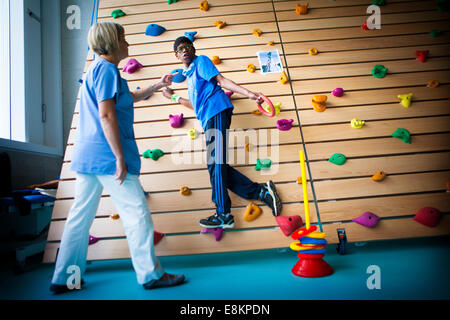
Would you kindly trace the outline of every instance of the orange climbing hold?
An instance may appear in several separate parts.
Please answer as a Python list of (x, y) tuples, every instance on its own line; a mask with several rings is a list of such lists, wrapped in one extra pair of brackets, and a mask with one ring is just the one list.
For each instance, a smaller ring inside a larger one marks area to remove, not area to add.
[(254, 35), (258, 37), (260, 37), (262, 33), (263, 32), (259, 29), (254, 29), (252, 33)]
[(306, 4), (297, 4), (296, 7), (296, 13), (299, 15), (306, 15), (308, 12), (308, 7), (309, 3), (304, 3)]
[(435, 80), (430, 80), (427, 85), (427, 87), (434, 88), (438, 87), (440, 85), (439, 81)]
[(253, 110), (251, 113), (254, 115), (261, 115), (262, 114), (260, 110), (256, 109), (258, 110)]
[(215, 21), (214, 24), (216, 26), (220, 29), (222, 29), (226, 26), (226, 22), (224, 21)]
[(271, 46), (274, 46), (274, 41), (268, 41), (267, 44)]
[(302, 178), (300, 177), (298, 177), (296, 181), (297, 181), (297, 184), (302, 184)]
[(216, 65), (220, 64), (221, 62), (220, 58), (217, 56), (213, 56), (212, 58), (212, 62)]
[(445, 185), (447, 191), (450, 191), (450, 181), (447, 181)]
[(281, 76), (280, 77), (279, 81), (283, 84), (286, 84), (289, 80), (287, 74), (286, 75), (285, 71), (283, 71)]
[(182, 186), (180, 189), (180, 192), (181, 194), (186, 196), (191, 194), (191, 190), (186, 186)]
[(200, 3), (200, 8), (201, 10), (206, 12), (207, 11), (209, 10), (209, 6), (208, 1), (205, 0)]
[(120, 218), (119, 214), (115, 213), (117, 214), (112, 214), (110, 215), (111, 219), (116, 220), (118, 220)]
[(244, 147), (245, 151), (249, 152), (250, 150), (250, 144), (248, 143), (246, 143)]
[(326, 106), (327, 96), (325, 95), (317, 95), (312, 97), (312, 104), (315, 111), (318, 112), (323, 112), (326, 110)]
[(387, 175), (386, 174), (384, 171), (380, 171), (378, 172), (372, 176), (372, 180), (375, 181), (381, 181), (385, 179)]
[(311, 48), (311, 50), (310, 48), (308, 52), (309, 54), (310, 55), (316, 55), (318, 54), (318, 50), (315, 48)]
[(253, 64), (249, 64), (248, 66), (247, 64), (247, 71), (251, 73), (254, 73), (256, 69), (256, 68)]
[(262, 211), (257, 205), (252, 202), (250, 202), (245, 212), (244, 217), (243, 217), (245, 221), (249, 222), (254, 220), (261, 215)]

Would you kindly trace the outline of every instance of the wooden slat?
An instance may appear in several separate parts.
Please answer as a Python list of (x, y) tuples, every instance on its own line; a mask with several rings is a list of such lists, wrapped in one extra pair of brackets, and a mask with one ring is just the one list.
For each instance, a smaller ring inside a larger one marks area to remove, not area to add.
[[(155, 247), (157, 256), (163, 256), (206, 253), (234, 251), (241, 251), (274, 248), (286, 248), (293, 239), (285, 237), (279, 229), (264, 229), (241, 232), (226, 232), (221, 241), (217, 242), (207, 235), (195, 234), (166, 237)], [(348, 242), (402, 238), (407, 238), (442, 235), (448, 234), (450, 229), (450, 220), (448, 216), (444, 216), (437, 227), (431, 228), (424, 226), (409, 218), (408, 219), (386, 220), (380, 221), (376, 228), (369, 229), (355, 223), (349, 223), (325, 225), (323, 229), (327, 236), (327, 240), (330, 245), (338, 242), (336, 229), (345, 228)], [(126, 239), (101, 240), (88, 248), (87, 260), (121, 259), (130, 257)], [(45, 248), (44, 263), (55, 262), (58, 243), (48, 243)]]

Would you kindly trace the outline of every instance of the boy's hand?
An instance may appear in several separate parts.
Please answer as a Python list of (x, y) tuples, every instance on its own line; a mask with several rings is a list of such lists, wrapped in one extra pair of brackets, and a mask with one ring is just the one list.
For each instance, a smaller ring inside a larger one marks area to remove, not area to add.
[(261, 104), (265, 101), (261, 98), (261, 93), (257, 93), (249, 92), (249, 96), (248, 94), (249, 99), (253, 100), (257, 100), (255, 101), (259, 104)]
[(170, 86), (172, 83), (174, 75), (175, 76), (179, 73), (177, 72), (173, 74), (167, 74), (162, 77), (160, 81), (161, 86), (164, 87)]
[(162, 91), (164, 97), (169, 98), (167, 99), (171, 99), (171, 97), (174, 93), (174, 92), (171, 88), (167, 87), (165, 87)]

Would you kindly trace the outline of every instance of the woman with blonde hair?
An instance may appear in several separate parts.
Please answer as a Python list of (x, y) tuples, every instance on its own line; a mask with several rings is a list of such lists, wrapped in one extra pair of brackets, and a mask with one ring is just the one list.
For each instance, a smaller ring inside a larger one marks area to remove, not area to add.
[(119, 24), (111, 22), (99, 22), (92, 26), (88, 35), (89, 46), (97, 55), (96, 59), (91, 63), (84, 79), (80, 94), (80, 103), (79, 122), (71, 167), (76, 173), (75, 199), (68, 215), (61, 241), (50, 290), (55, 293), (68, 292), (74, 285), (70, 283), (68, 269), (78, 266), (82, 276), (85, 270), (90, 227), (96, 214), (103, 188), (108, 192), (121, 218), (127, 238), (131, 258), (137, 277), (137, 281), (147, 289), (177, 285), (183, 283), (185, 279), (183, 275), (173, 275), (165, 273), (155, 254), (153, 241), (154, 229), (147, 201), (138, 177), (140, 173), (141, 162), (133, 130), (134, 114), (133, 103), (145, 99), (159, 89), (170, 85), (174, 75), (164, 75), (158, 83), (136, 91), (130, 91), (126, 81), (120, 75), (118, 68), (120, 61), (128, 57), (128, 44), (125, 38), (124, 28)]

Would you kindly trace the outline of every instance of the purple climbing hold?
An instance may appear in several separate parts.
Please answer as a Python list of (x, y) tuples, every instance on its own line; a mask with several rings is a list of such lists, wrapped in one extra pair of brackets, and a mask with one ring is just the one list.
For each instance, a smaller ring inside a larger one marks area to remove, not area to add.
[(220, 241), (222, 237), (223, 233), (223, 229), (219, 227), (215, 228), (206, 228), (201, 230), (201, 234), (212, 233), (215, 237), (216, 241)]
[(91, 245), (99, 241), (100, 240), (96, 237), (89, 235), (89, 243), (87, 244)]
[(371, 212), (366, 212), (357, 218), (353, 219), (352, 220), (352, 221), (364, 226), (371, 228), (375, 227), (377, 224), (380, 218), (375, 214)]
[(171, 127), (176, 128), (182, 127), (184, 122), (183, 113), (179, 114), (181, 115), (175, 115), (169, 114), (169, 119)]
[(232, 91), (229, 91), (225, 92), (225, 93), (230, 100), (231, 100), (231, 96), (235, 93)]
[(292, 124), (294, 120), (292, 119), (288, 120), (286, 119), (282, 119), (277, 121), (277, 128), (281, 131), (287, 131), (291, 129), (292, 128)]
[(123, 68), (123, 71), (128, 73), (131, 74), (144, 67), (135, 59), (133, 58), (129, 60)]
[(333, 96), (338, 97), (342, 97), (344, 93), (344, 92), (343, 88), (337, 88), (332, 91)]

